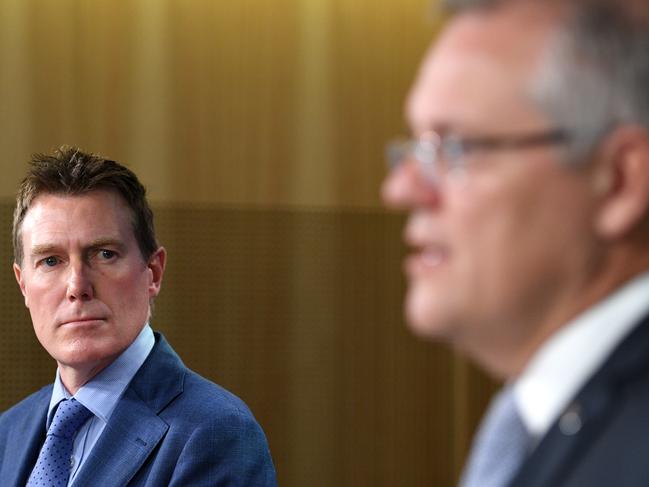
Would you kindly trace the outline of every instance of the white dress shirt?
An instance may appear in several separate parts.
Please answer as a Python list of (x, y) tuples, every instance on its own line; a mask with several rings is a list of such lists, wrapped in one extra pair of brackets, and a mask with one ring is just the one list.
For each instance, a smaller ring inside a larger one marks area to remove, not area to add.
[(513, 384), (517, 405), (523, 421), (531, 435), (538, 440), (543, 437), (587, 381), (603, 364), (612, 351), (632, 330), (649, 311), (649, 273), (645, 273), (629, 282), (613, 294), (586, 311), (553, 335), (533, 357), (523, 372)]

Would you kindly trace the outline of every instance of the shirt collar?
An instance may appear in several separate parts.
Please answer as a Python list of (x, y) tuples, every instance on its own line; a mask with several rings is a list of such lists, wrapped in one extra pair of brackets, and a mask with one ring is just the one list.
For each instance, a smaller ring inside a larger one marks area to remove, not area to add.
[(523, 421), (532, 435), (538, 438), (544, 435), (570, 401), (597, 369), (601, 366), (612, 351), (633, 328), (649, 310), (649, 273), (645, 273), (634, 279), (613, 294), (583, 313), (553, 335), (538, 351), (514, 384), (516, 399)]
[[(139, 368), (143, 364), (154, 345), (155, 339), (151, 327), (147, 323), (134, 341), (108, 366), (78, 390), (74, 397), (78, 401), (104, 422), (107, 422), (121, 396)], [(58, 368), (48, 411), (47, 424), (48, 429), (53, 418), (56, 407), (61, 401), (72, 397), (61, 381)]]

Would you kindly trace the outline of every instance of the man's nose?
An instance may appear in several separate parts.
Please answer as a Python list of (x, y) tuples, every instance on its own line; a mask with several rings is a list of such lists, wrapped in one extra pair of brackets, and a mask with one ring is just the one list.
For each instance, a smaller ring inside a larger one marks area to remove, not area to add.
[(84, 263), (71, 263), (69, 269), (67, 288), (67, 298), (71, 301), (81, 300), (82, 301), (87, 301), (93, 299), (94, 295), (94, 291), (92, 283), (89, 277), (89, 271)]
[(430, 206), (438, 204), (440, 197), (440, 193), (439, 182), (432, 181), (425, 177), (415, 161), (405, 161), (390, 171), (383, 183), (381, 190), (383, 200), (387, 206), (397, 209), (405, 209), (423, 206)]

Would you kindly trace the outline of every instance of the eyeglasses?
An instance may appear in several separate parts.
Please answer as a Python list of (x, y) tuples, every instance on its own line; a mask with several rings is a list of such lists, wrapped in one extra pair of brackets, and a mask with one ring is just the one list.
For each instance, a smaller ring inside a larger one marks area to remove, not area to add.
[(485, 151), (517, 150), (548, 145), (564, 144), (570, 140), (569, 133), (562, 129), (553, 129), (548, 131), (509, 136), (488, 136), (464, 137), (454, 134), (441, 134), (431, 131), (425, 133), (417, 139), (398, 139), (389, 143), (386, 148), (386, 157), (390, 171), (409, 159), (414, 159), (418, 164), (423, 174), (428, 178), (434, 180), (441, 175), (462, 169), (466, 166), (467, 156), (474, 152)]

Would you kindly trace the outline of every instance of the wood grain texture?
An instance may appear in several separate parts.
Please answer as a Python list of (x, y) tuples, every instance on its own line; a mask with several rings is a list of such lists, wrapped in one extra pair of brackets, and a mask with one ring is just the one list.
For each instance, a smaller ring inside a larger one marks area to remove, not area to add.
[(6, 265), (0, 276), (0, 411), (52, 379), (55, 365), (37, 343), (10, 268), (11, 201), (30, 154), (71, 143), (118, 160), (136, 170), (155, 203), (159, 235), (170, 252), (168, 271), (152, 325), (164, 332), (189, 366), (245, 398), (267, 431), (282, 486), (452, 486), (462, 462), (469, 436), (494, 385), (443, 347), (415, 340), (402, 323), (401, 217), (383, 212), (377, 191), (384, 175), (383, 146), (388, 139), (404, 131), (402, 103), (423, 52), (438, 27), (427, 0), (239, 0), (232, 2), (209, 0), (0, 0), (0, 144), (3, 148), (0, 184), (0, 261)]
[(402, 103), (421, 55), (436, 30), (428, 0), (356, 0), (239, 0), (233, 3), (209, 0), (0, 0), (0, 143), (3, 149), (0, 197), (12, 197), (30, 153), (48, 151), (63, 144), (72, 144), (123, 161), (143, 177), (155, 201), (266, 206), (379, 207), (378, 188), (384, 173), (383, 148), (386, 141), (403, 130)]

